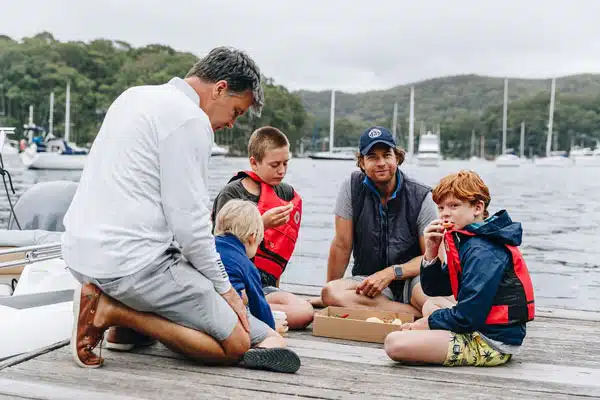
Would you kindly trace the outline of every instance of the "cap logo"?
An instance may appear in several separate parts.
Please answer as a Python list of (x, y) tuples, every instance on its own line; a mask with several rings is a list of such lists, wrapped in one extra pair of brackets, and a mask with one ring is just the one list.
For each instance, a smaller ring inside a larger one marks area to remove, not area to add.
[(373, 139), (374, 138), (376, 138), (382, 135), (382, 134), (381, 130), (374, 128), (376, 129), (371, 129), (368, 134), (369, 137)]

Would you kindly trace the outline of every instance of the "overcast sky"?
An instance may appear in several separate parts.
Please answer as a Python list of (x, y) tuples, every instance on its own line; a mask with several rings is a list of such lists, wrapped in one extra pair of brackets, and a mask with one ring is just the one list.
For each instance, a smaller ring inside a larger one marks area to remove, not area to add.
[(46, 30), (60, 40), (89, 40), (97, 38), (123, 40), (137, 46), (159, 42), (200, 56), (219, 44), (243, 48), (254, 57), (264, 74), (292, 89), (335, 89), (354, 92), (385, 88), (438, 76), (473, 73), (497, 76), (526, 77), (546, 77), (586, 72), (600, 72), (600, 0), (369, 0), (254, 0), (0, 0), (0, 33), (19, 39)]

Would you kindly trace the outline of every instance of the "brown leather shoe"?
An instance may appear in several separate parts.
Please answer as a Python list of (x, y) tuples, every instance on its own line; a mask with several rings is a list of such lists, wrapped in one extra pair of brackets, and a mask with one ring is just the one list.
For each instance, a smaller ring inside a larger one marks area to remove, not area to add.
[(107, 332), (105, 346), (108, 349), (122, 351), (129, 351), (137, 347), (142, 347), (149, 346), (155, 343), (156, 340), (148, 336), (142, 334), (132, 329), (123, 327), (113, 326)]
[(75, 290), (73, 304), (74, 319), (71, 343), (72, 354), (75, 361), (79, 366), (86, 368), (96, 368), (102, 365), (103, 359), (100, 355), (96, 355), (93, 350), (102, 340), (105, 329), (96, 328), (93, 324), (94, 318), (102, 292), (93, 284), (87, 283)]

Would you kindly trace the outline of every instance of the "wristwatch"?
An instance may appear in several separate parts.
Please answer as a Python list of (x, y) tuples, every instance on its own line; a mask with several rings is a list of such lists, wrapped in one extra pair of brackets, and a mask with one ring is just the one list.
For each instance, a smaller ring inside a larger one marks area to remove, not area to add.
[(401, 265), (394, 265), (393, 268), (396, 280), (401, 280), (403, 276), (403, 269)]

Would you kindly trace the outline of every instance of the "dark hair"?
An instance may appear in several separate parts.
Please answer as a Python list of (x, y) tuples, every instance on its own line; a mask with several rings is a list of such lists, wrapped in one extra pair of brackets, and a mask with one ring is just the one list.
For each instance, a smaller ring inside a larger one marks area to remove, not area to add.
[(241, 94), (247, 91), (251, 91), (254, 99), (254, 103), (251, 107), (251, 111), (256, 115), (260, 115), (264, 102), (264, 92), (262, 86), (262, 80), (260, 70), (253, 60), (245, 52), (229, 47), (217, 47), (212, 50), (195, 64), (186, 75), (186, 78), (194, 76), (205, 82), (214, 83), (222, 80), (227, 81), (229, 87), (229, 91), (234, 94)]

